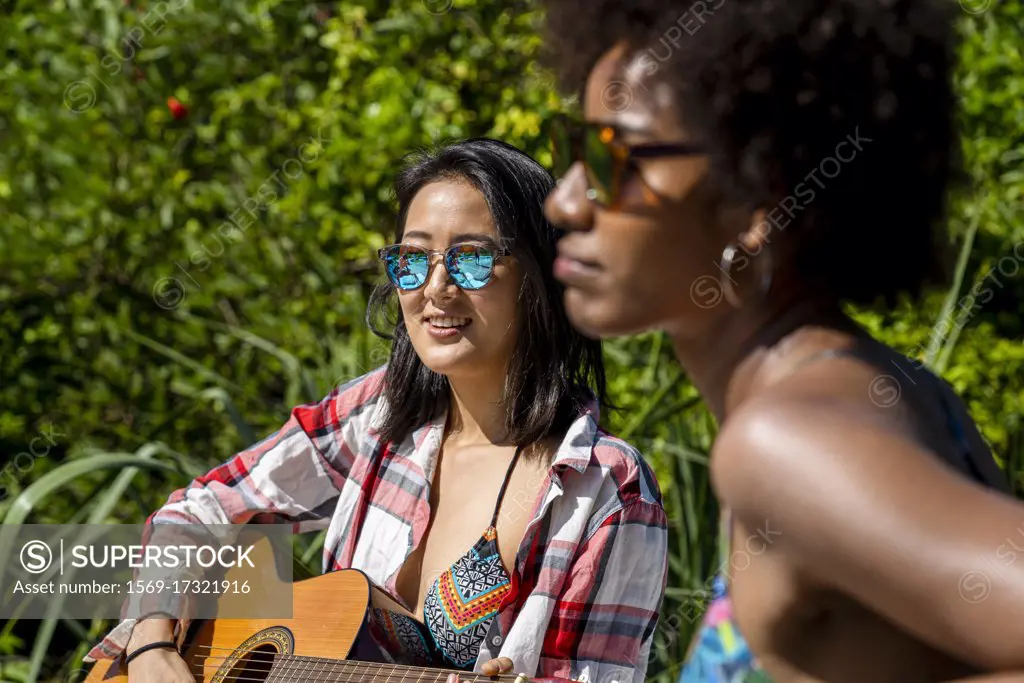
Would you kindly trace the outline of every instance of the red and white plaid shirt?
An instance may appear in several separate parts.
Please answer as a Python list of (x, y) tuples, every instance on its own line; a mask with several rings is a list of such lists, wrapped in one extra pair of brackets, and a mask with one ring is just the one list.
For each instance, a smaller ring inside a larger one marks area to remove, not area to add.
[[(667, 524), (660, 493), (652, 471), (635, 448), (599, 429), (596, 402), (572, 424), (556, 453), (535, 501), (516, 501), (523, 512), (533, 511), (511, 575), (511, 587), (480, 649), (476, 670), (489, 658), (510, 657), (516, 673), (602, 683), (643, 682), (667, 578)], [(425, 534), (430, 517), (429, 486), (444, 432), (445, 416), (420, 428), (401, 444), (380, 441), (375, 428), (385, 407), (383, 366), (338, 388), (319, 403), (296, 407), (282, 429), (171, 495), (167, 504), (150, 517), (150, 523), (228, 524), (257, 523), (291, 523), (297, 533), (326, 529), (323, 571), (359, 568), (375, 583), (395, 596), (398, 571)], [(120, 656), (136, 622), (126, 618), (89, 653), (87, 661)], [(188, 625), (179, 621), (178, 634)]]

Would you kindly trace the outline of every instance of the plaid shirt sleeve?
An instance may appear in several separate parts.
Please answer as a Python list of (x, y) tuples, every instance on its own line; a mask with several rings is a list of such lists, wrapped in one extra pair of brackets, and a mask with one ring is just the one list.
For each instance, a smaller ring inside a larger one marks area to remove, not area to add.
[[(285, 424), (273, 434), (172, 494), (167, 503), (147, 519), (147, 524), (202, 524), (287, 523), (298, 533), (326, 528), (358, 450), (360, 429), (353, 418), (371, 412), (382, 387), (383, 372), (378, 369), (339, 388), (318, 403), (296, 407)], [(135, 624), (135, 619), (124, 619), (87, 655), (86, 661), (117, 658), (124, 651)], [(180, 644), (186, 633), (189, 620), (183, 618), (176, 623), (176, 636)], [(178, 605), (174, 613), (187, 614), (188, 605)]]
[(606, 517), (580, 546), (571, 564), (562, 592), (558, 596), (546, 631), (537, 676), (588, 681), (592, 683), (639, 683), (644, 680), (655, 630), (666, 585), (668, 541), (666, 514), (661, 504), (637, 498)]

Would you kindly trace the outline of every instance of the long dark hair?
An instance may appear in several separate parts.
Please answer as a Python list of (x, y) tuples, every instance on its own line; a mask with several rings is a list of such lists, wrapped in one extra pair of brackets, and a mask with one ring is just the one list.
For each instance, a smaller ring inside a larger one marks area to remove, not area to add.
[[(500, 242), (509, 247), (525, 273), (518, 300), (521, 312), (518, 339), (505, 382), (506, 427), (509, 440), (527, 446), (549, 436), (562, 434), (594, 398), (607, 406), (606, 383), (600, 342), (584, 336), (569, 323), (564, 307), (563, 289), (552, 274), (557, 232), (543, 214), (543, 201), (555, 185), (551, 175), (531, 157), (511, 145), (489, 138), (475, 138), (408, 155), (395, 179), (394, 192), (397, 203), (396, 242), (401, 240), (411, 202), (421, 188), (430, 182), (447, 179), (468, 181), (483, 195), (494, 219)], [(383, 389), (389, 410), (379, 433), (384, 439), (398, 443), (418, 428), (447, 411), (450, 397), (448, 378), (427, 368), (414, 350), (405, 327), (400, 306), (387, 306), (393, 301), (394, 287), (385, 280), (372, 293), (365, 319), (376, 335), (393, 341)], [(392, 332), (384, 331), (377, 323), (381, 317)]]

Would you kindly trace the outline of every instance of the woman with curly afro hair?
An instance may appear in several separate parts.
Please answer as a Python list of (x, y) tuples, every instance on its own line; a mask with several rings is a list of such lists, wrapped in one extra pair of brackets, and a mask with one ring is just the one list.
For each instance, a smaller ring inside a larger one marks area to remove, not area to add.
[(958, 162), (953, 88), (955, 1), (929, 0), (545, 0), (555, 64), (564, 88), (581, 94), (583, 119), (560, 121), (553, 130), (560, 182), (545, 204), (548, 217), (565, 231), (555, 266), (572, 322), (591, 337), (606, 337), (659, 329), (670, 335), (678, 358), (722, 426), (711, 453), (712, 480), (723, 513), (723, 562), (705, 617), (682, 671), (682, 683), (772, 681), (887, 682), (1024, 680), (1024, 648), (1024, 565), (1008, 547), (1024, 519), (1024, 505), (1011, 497), (1003, 474), (952, 388), (925, 368), (876, 340), (846, 315), (846, 304), (891, 303), (943, 283), (948, 239), (941, 229)]

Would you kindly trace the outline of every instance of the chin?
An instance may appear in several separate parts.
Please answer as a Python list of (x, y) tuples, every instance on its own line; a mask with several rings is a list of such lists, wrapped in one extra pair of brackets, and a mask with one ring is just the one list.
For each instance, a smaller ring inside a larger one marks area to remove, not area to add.
[(474, 365), (473, 349), (461, 349), (453, 347), (443, 348), (428, 348), (425, 353), (420, 354), (421, 360), (425, 366), (435, 373), (447, 376), (458, 373)]
[(565, 296), (565, 304), (568, 317), (573, 326), (586, 336), (595, 339), (618, 337), (641, 333), (655, 327), (654, 321), (649, 320), (645, 310), (632, 303), (617, 298), (603, 297), (572, 288), (567, 288)]

